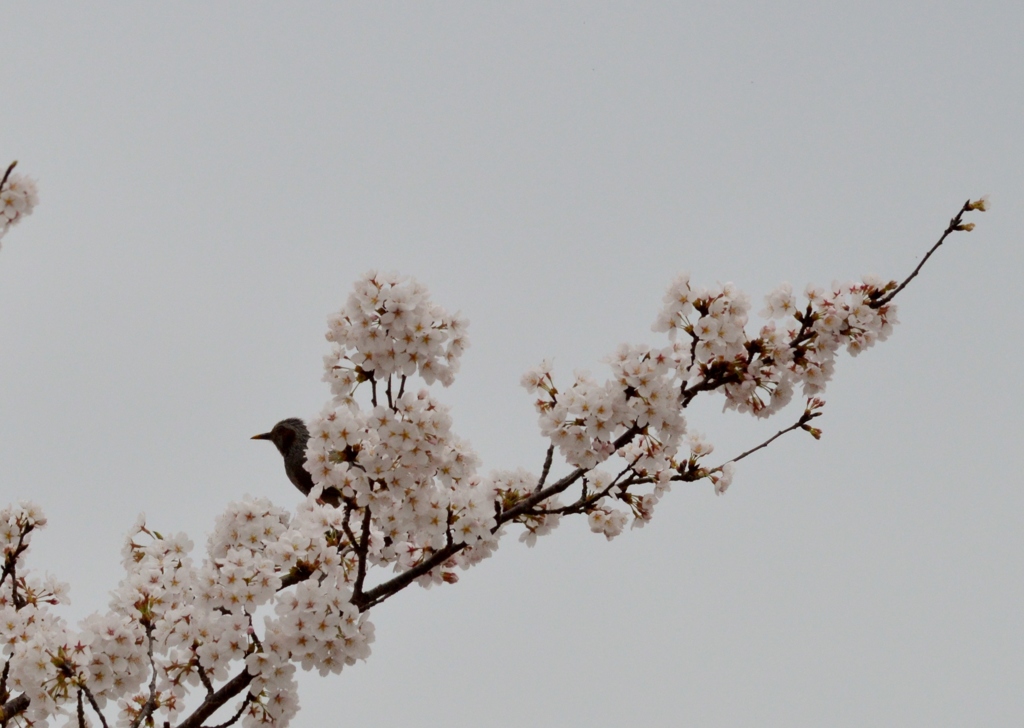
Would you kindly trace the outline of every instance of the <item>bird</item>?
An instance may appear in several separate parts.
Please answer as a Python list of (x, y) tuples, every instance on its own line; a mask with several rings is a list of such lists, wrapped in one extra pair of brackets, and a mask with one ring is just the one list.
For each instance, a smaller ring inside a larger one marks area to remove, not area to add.
[[(286, 475), (294, 486), (304, 495), (308, 495), (314, 485), (311, 474), (304, 467), (306, 457), (305, 453), (310, 432), (301, 418), (287, 418), (275, 424), (271, 431), (253, 436), (251, 439), (266, 440), (273, 442), (283, 457)], [(341, 505), (341, 494), (336, 488), (324, 488), (321, 498), (323, 502), (335, 507)]]

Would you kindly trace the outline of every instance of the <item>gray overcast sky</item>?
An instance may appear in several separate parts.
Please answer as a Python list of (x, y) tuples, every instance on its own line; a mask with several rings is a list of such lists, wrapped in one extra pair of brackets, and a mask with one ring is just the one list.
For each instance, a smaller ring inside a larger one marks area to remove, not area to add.
[[(442, 304), (469, 317), (471, 344), (458, 381), (441, 395), (489, 468), (540, 467), (544, 446), (519, 374), (549, 356), (566, 382), (576, 367), (603, 374), (601, 359), (621, 341), (658, 341), (648, 329), (673, 274), (688, 269), (697, 282), (733, 281), (759, 301), (775, 284), (906, 276), (965, 199), (989, 193), (995, 208), (944, 247), (899, 299), (901, 324), (891, 340), (856, 359), (843, 358), (828, 394), (823, 441), (795, 434), (741, 464), (728, 495), (716, 499), (709, 484), (675, 489), (649, 526), (610, 543), (570, 521), (530, 551), (510, 536), (496, 555), (451, 587), (410, 590), (377, 609), (374, 655), (337, 678), (304, 677), (297, 725), (594, 726), (1018, 726), (1024, 723), (1024, 519), (1020, 283), (1024, 262), (1024, 6), (1016, 2), (781, 3), (128, 4), (5, 3), (0, 13), (0, 162), (15, 159), (40, 182), (41, 207), (6, 237), (0, 256), (0, 487), (4, 502), (28, 497), (42, 504), (51, 518), (34, 551), (35, 565), (72, 582), (72, 621), (104, 605), (118, 578), (120, 540), (140, 510), (163, 531), (186, 530), (201, 549), (216, 513), (245, 493), (296, 502), (273, 447), (247, 439), (285, 416), (314, 414), (329, 396), (320, 380), (326, 315), (340, 307), (354, 278), (373, 267), (414, 274)], [(729, 457), (790, 422), (793, 412), (765, 424), (719, 413), (721, 401), (708, 401), (689, 418)]]

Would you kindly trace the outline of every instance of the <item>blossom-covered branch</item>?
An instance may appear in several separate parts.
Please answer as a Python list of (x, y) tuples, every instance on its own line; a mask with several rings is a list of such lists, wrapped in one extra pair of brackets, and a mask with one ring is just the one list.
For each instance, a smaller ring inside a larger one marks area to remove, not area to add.
[[(40, 725), (60, 715), (82, 726), (93, 713), (105, 727), (109, 710), (122, 725), (200, 728), (219, 715), (220, 725), (287, 725), (298, 711), (296, 668), (334, 674), (368, 656), (375, 634), (369, 610), (412, 585), (448, 584), (492, 554), (510, 528), (530, 546), (568, 516), (585, 515), (592, 530), (611, 540), (629, 524), (644, 526), (674, 483), (708, 480), (719, 495), (730, 486), (737, 463), (796, 429), (821, 437), (810, 422), (821, 415), (823, 393), (841, 348), (855, 355), (890, 335), (897, 318), (893, 298), (918, 274), (924, 261), (901, 283), (873, 278), (826, 288), (810, 286), (799, 297), (787, 283), (769, 294), (762, 314), (769, 320), (748, 335), (749, 298), (730, 284), (700, 288), (681, 275), (670, 286), (653, 328), (669, 337), (663, 344), (620, 345), (607, 360), (611, 374), (603, 381), (581, 371), (563, 386), (547, 361), (524, 375), (522, 382), (534, 398), (541, 434), (549, 440), (539, 474), (524, 469), (484, 473), (469, 444), (454, 434), (449, 410), (428, 387), (452, 384), (467, 344), (465, 320), (444, 310), (412, 279), (372, 271), (357, 282), (343, 309), (329, 319), (324, 375), (332, 399), (310, 423), (306, 464), (315, 486), (294, 514), (262, 498), (233, 503), (217, 521), (199, 562), (187, 535), (162, 535), (140, 519), (129, 534), (123, 553), (125, 575), (107, 611), (88, 616), (74, 631), (52, 609), (67, 601), (65, 585), (33, 577), (25, 565), (31, 540), (46, 521), (38, 507), (24, 502), (0, 511), (0, 542), (5, 556), (0, 580), (1, 726), (13, 720)], [(722, 396), (724, 407), (765, 419), (780, 412), (798, 391), (807, 403), (795, 422), (719, 466), (704, 464), (714, 447), (687, 423), (688, 407), (698, 395)], [(23, 202), (4, 202), (0, 212), (23, 205), (7, 226), (32, 210), (25, 182), (9, 172), (0, 199), (17, 185)], [(965, 204), (925, 260), (955, 231), (972, 229), (962, 216), (987, 205), (983, 199)]]

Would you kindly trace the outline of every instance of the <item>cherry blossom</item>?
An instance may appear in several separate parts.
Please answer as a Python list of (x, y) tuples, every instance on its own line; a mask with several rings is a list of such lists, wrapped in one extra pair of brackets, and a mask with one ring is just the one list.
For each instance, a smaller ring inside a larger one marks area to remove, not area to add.
[(36, 182), (32, 178), (12, 172), (17, 163), (13, 162), (7, 169), (5, 173), (0, 179), (0, 240), (11, 227), (33, 212), (39, 201)]

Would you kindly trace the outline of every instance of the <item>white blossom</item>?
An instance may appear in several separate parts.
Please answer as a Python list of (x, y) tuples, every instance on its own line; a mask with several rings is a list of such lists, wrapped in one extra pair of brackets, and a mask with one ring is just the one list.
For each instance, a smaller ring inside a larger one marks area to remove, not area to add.
[(19, 222), (25, 217), (31, 214), (38, 203), (38, 192), (36, 183), (32, 178), (12, 172), (0, 191), (0, 240), (11, 226)]

